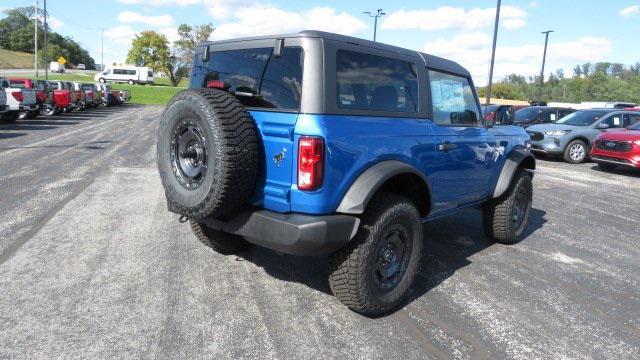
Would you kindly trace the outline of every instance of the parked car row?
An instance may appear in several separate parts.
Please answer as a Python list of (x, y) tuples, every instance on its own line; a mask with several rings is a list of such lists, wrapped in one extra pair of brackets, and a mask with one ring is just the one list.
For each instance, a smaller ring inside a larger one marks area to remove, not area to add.
[(19, 119), (33, 118), (39, 115), (52, 116), (75, 110), (83, 110), (100, 106), (108, 106), (117, 105), (128, 102), (131, 97), (129, 90), (113, 90), (108, 84), (100, 83), (87, 83), (63, 81), (53, 81), (37, 80), (26, 78), (8, 78), (0, 77), (0, 119), (4, 122), (13, 122)]
[(585, 162), (591, 152), (591, 158), (599, 163), (604, 163), (636, 167), (640, 167), (640, 158), (638, 154), (640, 147), (640, 137), (637, 132), (640, 121), (640, 111), (609, 109), (593, 109), (576, 111), (552, 123), (534, 125), (525, 129), (531, 138), (531, 150), (538, 155), (547, 155), (561, 157), (567, 162), (575, 164)]

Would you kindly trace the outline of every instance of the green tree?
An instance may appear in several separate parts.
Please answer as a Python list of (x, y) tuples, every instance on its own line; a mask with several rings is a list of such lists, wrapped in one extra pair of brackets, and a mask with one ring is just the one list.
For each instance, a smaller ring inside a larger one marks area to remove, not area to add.
[(171, 84), (175, 87), (185, 75), (183, 71), (180, 70), (179, 61), (171, 52), (168, 41), (165, 35), (152, 31), (143, 31), (135, 37), (127, 56), (127, 62), (139, 66), (146, 66), (150, 67), (155, 71), (163, 72), (169, 77)]
[(193, 61), (194, 54), (197, 45), (208, 40), (211, 34), (215, 29), (211, 23), (192, 27), (186, 24), (181, 24), (178, 28), (178, 33), (179, 39), (174, 42), (174, 53), (185, 69), (189, 69)]

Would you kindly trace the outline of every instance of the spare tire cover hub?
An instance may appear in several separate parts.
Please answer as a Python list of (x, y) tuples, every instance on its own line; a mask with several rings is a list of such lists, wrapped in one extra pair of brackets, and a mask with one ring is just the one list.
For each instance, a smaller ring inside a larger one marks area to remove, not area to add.
[(170, 151), (173, 170), (176, 177), (180, 184), (187, 188), (192, 189), (199, 187), (206, 174), (207, 169), (209, 166), (209, 159), (207, 155), (207, 147), (205, 133), (197, 123), (188, 120), (184, 120), (177, 123), (173, 131)]

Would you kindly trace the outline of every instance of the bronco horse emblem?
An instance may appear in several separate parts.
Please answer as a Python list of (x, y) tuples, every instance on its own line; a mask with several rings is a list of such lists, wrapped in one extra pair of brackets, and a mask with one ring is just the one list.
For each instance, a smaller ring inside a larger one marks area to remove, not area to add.
[(273, 160), (276, 166), (276, 167), (280, 167), (281, 163), (285, 158), (286, 152), (287, 151), (286, 148), (283, 148), (281, 152), (273, 156)]

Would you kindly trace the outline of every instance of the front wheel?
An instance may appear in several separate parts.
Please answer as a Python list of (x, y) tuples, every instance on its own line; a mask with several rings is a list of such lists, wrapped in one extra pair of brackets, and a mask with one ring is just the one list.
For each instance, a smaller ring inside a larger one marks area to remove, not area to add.
[(564, 154), (564, 161), (574, 164), (582, 163), (586, 159), (588, 152), (587, 146), (584, 141), (580, 140), (574, 140), (569, 143), (566, 148)]
[(343, 248), (331, 255), (329, 261), (330, 276), (329, 283), (333, 294), (350, 309), (367, 316), (377, 316), (396, 308), (403, 300), (414, 279), (419, 265), (422, 248), (422, 227), (419, 213), (415, 205), (407, 199), (399, 195), (382, 193), (373, 198), (368, 205), (356, 237)]
[(520, 239), (527, 225), (532, 205), (532, 182), (530, 174), (526, 170), (520, 169), (516, 174), (507, 192), (500, 197), (489, 201), (483, 205), (483, 220), (485, 232), (488, 238), (495, 242), (503, 244), (514, 244)]
[(100, 78), (99, 81), (101, 83), (105, 83), (105, 79), (104, 78)]
[(54, 107), (47, 107), (40, 110), (40, 114), (44, 116), (50, 116), (57, 115), (58, 113), (56, 108)]
[(129, 80), (128, 83), (130, 85), (134, 85), (134, 81), (133, 80)]

